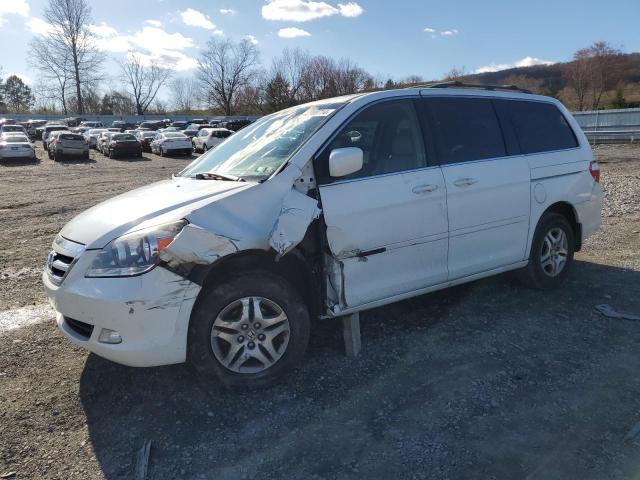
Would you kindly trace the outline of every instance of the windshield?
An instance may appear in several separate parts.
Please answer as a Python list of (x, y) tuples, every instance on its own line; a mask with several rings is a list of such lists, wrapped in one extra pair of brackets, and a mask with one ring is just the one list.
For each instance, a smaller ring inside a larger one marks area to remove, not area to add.
[(8, 143), (25, 143), (30, 141), (24, 136), (5, 136), (0, 139), (0, 141), (2, 141)]
[(215, 148), (202, 155), (178, 175), (185, 177), (193, 177), (197, 174), (214, 172), (220, 174), (243, 178), (253, 177), (254, 180), (263, 180), (271, 176), (320, 125), (345, 103), (323, 103), (288, 109), (261, 119), (232, 136)]

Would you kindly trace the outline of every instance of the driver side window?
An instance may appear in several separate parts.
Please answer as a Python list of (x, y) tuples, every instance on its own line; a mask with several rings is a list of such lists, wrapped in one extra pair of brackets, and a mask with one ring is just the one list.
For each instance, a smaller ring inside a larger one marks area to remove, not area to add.
[[(415, 109), (413, 99), (401, 99), (381, 102), (366, 108), (347, 123), (319, 157), (316, 164), (317, 174), (322, 185), (342, 180), (363, 178), (423, 168), (427, 166), (427, 160), (422, 133)], [(363, 151), (363, 168), (347, 176), (336, 178), (330, 177), (328, 173), (328, 161), (331, 150), (346, 147), (357, 147)]]

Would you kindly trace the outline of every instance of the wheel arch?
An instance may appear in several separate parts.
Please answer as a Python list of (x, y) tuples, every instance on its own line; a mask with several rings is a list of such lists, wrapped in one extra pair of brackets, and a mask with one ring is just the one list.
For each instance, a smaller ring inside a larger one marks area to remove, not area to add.
[(566, 201), (559, 201), (552, 204), (543, 211), (538, 220), (538, 224), (545, 214), (550, 213), (556, 213), (564, 216), (571, 226), (573, 230), (575, 243), (574, 248), (575, 252), (580, 251), (582, 244), (582, 230), (578, 215), (573, 205)]
[(300, 295), (308, 308), (310, 315), (317, 316), (321, 310), (320, 294), (319, 285), (310, 263), (300, 249), (294, 249), (276, 261), (276, 254), (273, 250), (269, 251), (259, 250), (249, 250), (236, 253), (226, 256), (214, 263), (203, 278), (202, 287), (194, 308), (195, 309), (203, 296), (215, 285), (221, 283), (230, 275), (235, 275), (244, 271), (261, 270), (275, 274), (287, 280)]

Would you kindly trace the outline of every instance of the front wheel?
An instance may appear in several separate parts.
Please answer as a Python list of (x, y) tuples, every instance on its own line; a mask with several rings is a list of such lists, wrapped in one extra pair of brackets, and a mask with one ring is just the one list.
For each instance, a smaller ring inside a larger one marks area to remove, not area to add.
[(293, 368), (299, 366), (307, 348), (310, 324), (308, 309), (292, 285), (281, 277), (262, 271), (254, 271), (236, 275), (207, 289), (194, 308), (189, 329), (188, 357), (190, 362), (206, 382), (216, 378), (226, 386), (247, 388), (264, 386), (271, 383)]
[(541, 218), (536, 229), (532, 243), (528, 266), (520, 271), (520, 278), (527, 285), (540, 290), (549, 290), (557, 287), (566, 279), (573, 261), (575, 246), (575, 238), (573, 229), (565, 217), (556, 213), (546, 213)]

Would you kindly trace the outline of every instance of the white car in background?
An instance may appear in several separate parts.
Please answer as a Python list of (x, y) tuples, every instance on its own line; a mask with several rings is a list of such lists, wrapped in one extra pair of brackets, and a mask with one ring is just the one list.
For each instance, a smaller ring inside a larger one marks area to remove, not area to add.
[(192, 146), (188, 137), (182, 133), (178, 132), (170, 131), (168, 132), (157, 132), (150, 144), (151, 152), (159, 154), (161, 156), (177, 154), (191, 155), (192, 151)]
[(90, 148), (97, 149), (97, 139), (102, 133), (108, 130), (105, 128), (92, 128), (84, 133), (84, 136), (88, 143)]
[(4, 133), (0, 135), (0, 160), (11, 158), (25, 158), (35, 160), (36, 156), (34, 146), (26, 134), (22, 134), (18, 132), (12, 132), (8, 133)]
[(169, 178), (118, 196), (89, 209), (68, 223), (55, 239), (43, 276), (46, 292), (57, 313), (58, 328), (72, 342), (106, 358), (132, 366), (154, 366), (189, 361), (204, 379), (216, 379), (230, 386), (254, 387), (274, 381), (302, 363), (312, 323), (347, 315), (512, 270), (529, 285), (539, 290), (539, 303), (556, 301), (563, 296), (546, 291), (560, 287), (570, 273), (574, 254), (601, 224), (602, 193), (599, 168), (587, 139), (574, 118), (557, 99), (495, 86), (474, 89), (457, 82), (431, 87), (390, 90), (339, 97), (297, 106), (258, 119)]
[(225, 128), (215, 128), (202, 128), (192, 139), (193, 152), (205, 152), (210, 149), (213, 148), (230, 136), (234, 134), (234, 132)]
[(15, 133), (19, 133), (23, 134), (28, 137), (28, 133), (24, 126), (20, 125), (15, 125), (5, 124), (1, 126), (0, 127), (0, 134), (8, 133), (10, 132)]

